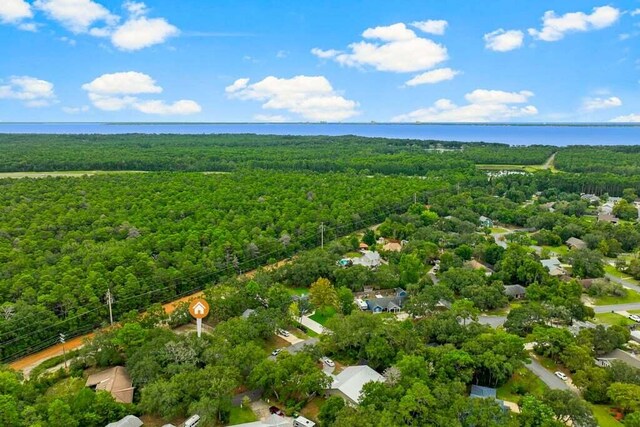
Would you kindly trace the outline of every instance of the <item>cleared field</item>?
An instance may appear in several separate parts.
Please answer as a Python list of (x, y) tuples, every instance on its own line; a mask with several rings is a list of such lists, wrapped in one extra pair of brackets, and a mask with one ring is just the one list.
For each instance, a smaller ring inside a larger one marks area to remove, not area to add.
[(117, 174), (140, 173), (146, 173), (146, 171), (58, 171), (60, 172), (52, 171), (50, 172), (0, 172), (0, 179), (5, 178), (21, 179), (22, 178), (37, 178), (60, 177), (75, 177), (90, 176), (106, 174)]

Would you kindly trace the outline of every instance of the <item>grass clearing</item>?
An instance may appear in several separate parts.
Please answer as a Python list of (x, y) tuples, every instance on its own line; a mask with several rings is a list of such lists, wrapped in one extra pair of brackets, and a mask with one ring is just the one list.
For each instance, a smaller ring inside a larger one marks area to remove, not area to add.
[(490, 229), (491, 233), (508, 233), (509, 231), (508, 229), (501, 227), (491, 227)]
[(560, 245), (558, 246), (542, 246), (543, 249), (546, 249), (550, 251), (555, 253), (560, 256), (567, 255), (569, 251), (568, 247), (564, 245)]
[(309, 288), (305, 287), (299, 287), (297, 288), (287, 288), (289, 292), (292, 296), (300, 296), (305, 295), (309, 293)]
[(278, 348), (283, 348), (289, 346), (290, 344), (289, 342), (278, 336), (274, 335), (273, 335), (266, 341), (265, 346), (265, 350), (269, 353)]
[(258, 421), (258, 418), (252, 410), (248, 407), (242, 408), (238, 406), (233, 406), (231, 409), (229, 421), (229, 425), (232, 425), (248, 423)]
[(19, 179), (24, 178), (38, 178), (61, 177), (75, 177), (90, 176), (108, 174), (117, 174), (140, 173), (146, 173), (146, 171), (52, 171), (50, 172), (0, 172), (0, 179), (5, 178)]
[(598, 297), (594, 298), (595, 305), (608, 305), (621, 304), (636, 303), (640, 302), (640, 293), (627, 288), (627, 295), (623, 297), (613, 296), (606, 296)]
[(610, 408), (606, 405), (591, 405), (595, 417), (599, 426), (602, 427), (610, 427), (623, 426), (623, 424), (618, 421), (611, 415)]
[(497, 397), (500, 399), (518, 403), (521, 397), (526, 394), (530, 394), (540, 398), (548, 388), (539, 378), (526, 368), (523, 367), (517, 370), (511, 378), (503, 385), (497, 389)]
[(337, 313), (335, 309), (331, 307), (322, 310), (318, 310), (311, 316), (309, 316), (309, 318), (324, 326), (327, 321), (331, 318), (337, 314), (335, 313)]
[(315, 397), (305, 405), (305, 407), (301, 409), (300, 413), (308, 419), (312, 420), (317, 421), (321, 406), (325, 403), (326, 399), (321, 397)]
[(639, 285), (640, 287), (640, 281), (634, 279), (628, 275), (618, 270), (613, 266), (606, 264), (605, 264), (604, 268), (605, 272), (617, 278), (622, 279), (632, 284)]
[(615, 325), (626, 326), (635, 324), (636, 323), (627, 318), (621, 315), (614, 313), (598, 313), (595, 317), (597, 323), (609, 325)]

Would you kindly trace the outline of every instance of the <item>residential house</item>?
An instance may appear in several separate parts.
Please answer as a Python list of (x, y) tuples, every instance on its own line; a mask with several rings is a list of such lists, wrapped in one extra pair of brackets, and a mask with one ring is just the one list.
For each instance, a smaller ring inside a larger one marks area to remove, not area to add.
[(577, 336), (581, 330), (588, 329), (594, 329), (598, 326), (595, 323), (587, 321), (583, 321), (573, 320), (571, 325), (566, 328), (573, 334), (571, 335)]
[(492, 274), (493, 270), (485, 264), (474, 259), (471, 260), (466, 262), (465, 261), (464, 265), (475, 270), (483, 270), (487, 276)]
[(600, 213), (611, 214), (612, 214), (614, 208), (616, 204), (622, 200), (622, 198), (618, 197), (610, 197), (607, 201), (607, 202), (600, 206), (599, 209)]
[(475, 385), (472, 385), (470, 394), (470, 398), (477, 398), (492, 399), (496, 401), (500, 405), (504, 411), (510, 411), (509, 406), (505, 405), (503, 401), (497, 398), (497, 389)]
[(379, 253), (374, 251), (363, 251), (363, 255), (358, 258), (352, 258), (351, 260), (353, 265), (361, 265), (370, 268), (376, 268), (382, 264), (382, 259)]
[(400, 242), (394, 241), (389, 241), (383, 245), (383, 250), (387, 251), (398, 252), (402, 251), (402, 245)]
[(511, 299), (521, 299), (525, 297), (526, 293), (526, 288), (520, 285), (516, 284), (517, 285), (504, 285), (504, 293)]
[(276, 414), (272, 414), (264, 420), (257, 421), (246, 423), (233, 425), (233, 427), (293, 427), (293, 422), (285, 417), (280, 416)]
[(124, 403), (132, 403), (133, 399), (134, 387), (126, 369), (120, 365), (89, 376), (86, 382), (86, 386), (91, 388), (97, 391), (101, 390), (109, 392), (117, 402)]
[(107, 426), (105, 427), (139, 427), (143, 425), (143, 422), (137, 417), (133, 415), (128, 415), (118, 421), (107, 424)]
[(485, 216), (480, 216), (479, 218), (479, 222), (481, 226), (486, 227), (493, 227), (494, 223), (491, 219)]
[(640, 359), (629, 353), (620, 349), (616, 349), (608, 354), (604, 356), (596, 358), (596, 365), (603, 367), (610, 367), (612, 361), (617, 360), (626, 363), (626, 364), (635, 368), (640, 369)]
[(606, 222), (616, 224), (619, 222), (619, 219), (615, 216), (611, 214), (601, 213), (597, 216), (598, 222)]
[(582, 193), (581, 198), (591, 204), (595, 204), (600, 202), (601, 198), (593, 194), (583, 194)]
[(571, 237), (565, 242), (570, 249), (587, 249), (588, 246), (587, 243), (580, 239), (573, 237)]
[(631, 340), (636, 342), (639, 343), (640, 343), (640, 331), (636, 330), (632, 330), (631, 333)]
[(367, 365), (360, 366), (351, 366), (347, 367), (337, 375), (333, 375), (333, 382), (328, 391), (328, 394), (342, 396), (350, 405), (358, 405), (362, 389), (365, 384), (373, 381), (378, 382), (384, 382), (384, 377)]
[(386, 296), (378, 295), (374, 298), (368, 299), (365, 302), (368, 309), (374, 313), (391, 312), (396, 313), (400, 311), (408, 295), (404, 289), (400, 288), (396, 288), (394, 291), (395, 294), (391, 296)]
[(562, 276), (567, 274), (565, 269), (561, 265), (560, 260), (556, 257), (551, 257), (553, 258), (545, 259), (540, 261), (544, 267), (548, 270), (551, 276)]
[(359, 245), (359, 250), (362, 251), (367, 251), (369, 249), (369, 245), (363, 242), (362, 241)]

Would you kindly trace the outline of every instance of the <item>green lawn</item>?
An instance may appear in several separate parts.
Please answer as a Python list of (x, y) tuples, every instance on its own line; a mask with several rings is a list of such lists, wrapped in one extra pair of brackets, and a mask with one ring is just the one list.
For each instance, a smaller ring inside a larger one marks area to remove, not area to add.
[(632, 290), (627, 289), (627, 295), (624, 297), (610, 296), (606, 296), (598, 297), (594, 299), (595, 305), (611, 305), (618, 304), (635, 303), (640, 302), (640, 294)]
[(230, 413), (229, 425), (243, 424), (256, 421), (259, 419), (257, 417), (251, 409), (247, 407), (243, 408), (237, 406), (233, 406)]
[(305, 287), (299, 287), (297, 288), (287, 288), (290, 294), (293, 295), (299, 296), (304, 295), (309, 293), (309, 288)]
[(362, 254), (359, 252), (355, 252), (355, 251), (353, 252), (349, 252), (344, 255), (344, 258), (358, 258), (362, 257)]
[(593, 411), (598, 424), (601, 427), (610, 427), (623, 426), (623, 424), (618, 421), (612, 416), (610, 414), (608, 405), (592, 405)]
[(610, 325), (619, 325), (624, 326), (631, 325), (635, 323), (629, 319), (621, 315), (614, 313), (600, 313), (596, 315), (596, 322), (598, 323)]
[(522, 395), (527, 394), (531, 394), (538, 397), (542, 396), (547, 388), (545, 384), (529, 370), (523, 367), (514, 373), (511, 379), (497, 390), (497, 397), (500, 399), (518, 403)]
[(313, 320), (324, 326), (326, 322), (336, 314), (336, 310), (333, 308), (327, 308), (323, 310), (317, 310), (313, 315), (308, 317)]
[(564, 245), (560, 245), (558, 246), (542, 246), (542, 247), (547, 249), (552, 252), (554, 252), (559, 255), (567, 255), (569, 251), (568, 247)]
[(491, 227), (490, 230), (493, 233), (507, 233), (509, 230), (505, 228), (499, 227)]

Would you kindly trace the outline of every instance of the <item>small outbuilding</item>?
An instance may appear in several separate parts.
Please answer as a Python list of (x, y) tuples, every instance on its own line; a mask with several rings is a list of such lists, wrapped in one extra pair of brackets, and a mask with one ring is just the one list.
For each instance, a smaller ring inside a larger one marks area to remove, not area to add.
[(133, 399), (134, 387), (126, 369), (120, 365), (112, 368), (102, 371), (92, 375), (87, 378), (86, 386), (91, 388), (97, 391), (101, 390), (109, 392), (117, 402), (124, 403), (132, 403)]
[(572, 238), (567, 239), (566, 243), (569, 248), (572, 249), (582, 250), (583, 249), (587, 249), (588, 247), (587, 243), (580, 239), (574, 237), (570, 237)]
[(107, 424), (106, 427), (138, 427), (143, 426), (143, 422), (137, 417), (133, 415), (128, 415), (118, 421)]
[(526, 288), (520, 285), (516, 284), (517, 285), (504, 285), (504, 291), (505, 295), (509, 297), (511, 299), (521, 299), (525, 297), (526, 295)]

